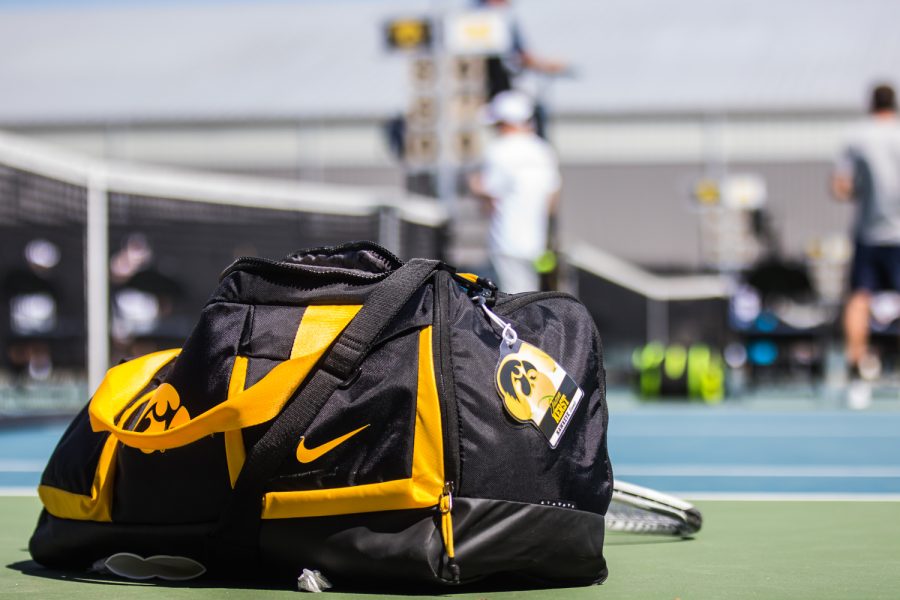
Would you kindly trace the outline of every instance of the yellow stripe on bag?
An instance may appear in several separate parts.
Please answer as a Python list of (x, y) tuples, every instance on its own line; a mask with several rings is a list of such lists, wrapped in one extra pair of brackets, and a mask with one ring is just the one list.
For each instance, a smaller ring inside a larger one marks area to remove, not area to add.
[(319, 355), (332, 344), (338, 335), (361, 309), (361, 305), (331, 305), (327, 306), (310, 306), (306, 308), (296, 333), (289, 359), (293, 359), (314, 353)]
[[(246, 453), (241, 429), (224, 432), (226, 458), (231, 486), (233, 487), (246, 459)], [(246, 376), (248, 364), (248, 358), (236, 355), (229, 382), (228, 399), (232, 398), (245, 389)]]
[(117, 439), (110, 434), (105, 442), (100, 455), (91, 488), (90, 496), (75, 493), (46, 485), (39, 485), (38, 494), (43, 504), (49, 513), (59, 518), (107, 522), (111, 521), (112, 492), (115, 467), (115, 457), (117, 445)]
[[(297, 334), (298, 338), (306, 338), (304, 331), (308, 332), (309, 341), (294, 342), (299, 354), (273, 368), (268, 375), (251, 387), (208, 410), (170, 429), (140, 432), (126, 430), (114, 423), (114, 417), (120, 408), (133, 397), (134, 379), (144, 376), (149, 369), (146, 365), (154, 355), (119, 365), (110, 370), (88, 407), (93, 431), (109, 431), (125, 445), (148, 450), (163, 450), (187, 445), (212, 433), (241, 429), (271, 420), (279, 413), (330, 345), (360, 309), (360, 305), (341, 306), (311, 306), (306, 308)], [(175, 407), (180, 401), (177, 390), (165, 383), (154, 394), (165, 394), (164, 401)], [(164, 365), (166, 361), (158, 365), (153, 373)], [(147, 384), (152, 377), (151, 373), (147, 378)]]
[(444, 481), (441, 415), (434, 370), (432, 346), (432, 326), (421, 330), (419, 337), (419, 356), (412, 472), (410, 478), (371, 484), (319, 490), (269, 492), (264, 495), (262, 519), (274, 519), (322, 516), (414, 508), (435, 506), (443, 491)]

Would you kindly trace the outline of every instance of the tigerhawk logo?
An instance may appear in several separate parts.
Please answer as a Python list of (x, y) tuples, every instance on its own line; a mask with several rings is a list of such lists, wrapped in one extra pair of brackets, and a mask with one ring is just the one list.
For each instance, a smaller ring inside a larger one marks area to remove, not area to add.
[(539, 422), (549, 407), (556, 393), (556, 388), (547, 373), (555, 370), (555, 364), (549, 357), (532, 346), (527, 356), (520, 352), (511, 353), (502, 359), (497, 370), (496, 381), (499, 393), (509, 414), (521, 422), (533, 421)]
[[(146, 408), (134, 427), (134, 431), (151, 433), (165, 431), (187, 422), (191, 419), (186, 407), (182, 406), (179, 394), (175, 388), (167, 383), (162, 383), (151, 397)], [(151, 454), (154, 450), (141, 449), (144, 453)]]

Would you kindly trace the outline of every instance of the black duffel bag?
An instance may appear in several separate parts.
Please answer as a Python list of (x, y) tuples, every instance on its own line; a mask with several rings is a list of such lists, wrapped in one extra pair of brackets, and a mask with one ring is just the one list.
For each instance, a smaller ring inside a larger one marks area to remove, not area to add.
[(215, 575), (277, 577), (311, 568), (336, 581), (466, 582), (494, 574), (525, 576), (561, 586), (602, 582), (608, 573), (603, 555), (604, 517), (612, 493), (612, 474), (606, 447), (607, 412), (600, 344), (592, 319), (576, 299), (560, 292), (502, 294), (489, 282), (431, 260), (415, 259), (405, 263), (375, 244), (363, 242), (297, 252), (280, 261), (242, 257), (226, 270), (184, 347), (136, 358), (111, 369), (91, 400), (63, 435), (42, 477), (39, 492), (44, 508), (29, 547), (34, 560), (53, 568), (82, 568), (117, 553), (187, 557)]

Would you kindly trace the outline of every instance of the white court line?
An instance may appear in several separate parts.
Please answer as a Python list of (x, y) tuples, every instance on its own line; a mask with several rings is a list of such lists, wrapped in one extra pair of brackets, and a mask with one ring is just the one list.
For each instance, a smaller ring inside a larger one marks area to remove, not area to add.
[(682, 428), (677, 431), (673, 432), (670, 425), (668, 430), (655, 430), (651, 428), (646, 428), (640, 431), (623, 431), (619, 429), (610, 432), (610, 436), (616, 440), (628, 438), (673, 438), (678, 439), (687, 437), (724, 438), (761, 438), (766, 439), (775, 438), (835, 438), (850, 439), (854, 438), (867, 439), (900, 439), (900, 432), (896, 431), (876, 432), (830, 431), (826, 430), (810, 431), (799, 431), (787, 429), (780, 431), (755, 431), (744, 429), (717, 428), (716, 430), (687, 430)]
[(719, 465), (666, 465), (662, 464), (628, 465), (614, 465), (614, 473), (625, 478), (637, 476), (705, 477), (752, 477), (833, 478), (900, 478), (900, 467), (880, 466), (824, 465), (786, 465), (782, 466), (762, 465), (735, 465), (731, 464)]
[(18, 472), (19, 473), (42, 473), (47, 463), (46, 460), (30, 460), (8, 459), (0, 459), (0, 473)]
[(843, 493), (797, 492), (793, 493), (769, 492), (750, 493), (746, 492), (665, 492), (690, 501), (782, 501), (813, 502), (900, 502), (900, 494), (858, 493)]
[(35, 497), (38, 495), (36, 487), (0, 487), (0, 497)]

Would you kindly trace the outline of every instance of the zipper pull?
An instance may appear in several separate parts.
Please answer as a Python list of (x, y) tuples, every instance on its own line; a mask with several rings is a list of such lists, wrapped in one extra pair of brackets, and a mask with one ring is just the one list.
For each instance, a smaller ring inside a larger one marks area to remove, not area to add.
[(501, 337), (508, 348), (512, 349), (518, 340), (517, 333), (511, 324), (503, 320), (487, 307), (485, 298), (481, 296), (471, 298), (473, 302), (482, 309), (485, 314), (493, 323), (502, 328)]
[(442, 535), (445, 549), (448, 558), (447, 565), (451, 575), (452, 583), (460, 583), (460, 569), (455, 559), (455, 554), (451, 512), (453, 507), (452, 488), (452, 482), (446, 482), (439, 500), (438, 506), (441, 514)]
[(490, 305), (493, 305), (496, 300), (496, 295), (499, 290), (492, 280), (481, 277), (473, 273), (460, 273), (453, 269), (448, 269), (452, 277), (459, 285), (465, 289), (470, 298), (478, 296), (485, 297)]

